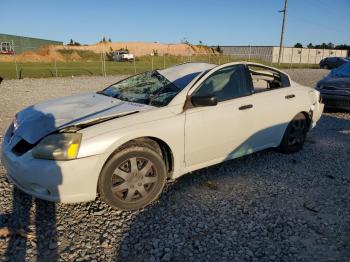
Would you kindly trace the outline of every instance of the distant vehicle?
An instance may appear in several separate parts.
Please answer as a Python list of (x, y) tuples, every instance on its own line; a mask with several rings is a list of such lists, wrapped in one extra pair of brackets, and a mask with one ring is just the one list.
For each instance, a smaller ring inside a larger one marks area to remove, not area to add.
[(17, 114), (4, 137), (2, 148), (2, 162), (7, 171), (8, 178), (21, 190), (36, 197), (51, 201), (70, 202), (77, 202), (94, 200), (98, 194), (108, 204), (118, 209), (127, 210), (139, 209), (149, 204), (159, 197), (168, 178), (174, 179), (192, 171), (272, 147), (278, 147), (283, 153), (293, 153), (301, 150), (309, 130), (315, 126), (323, 111), (323, 105), (320, 101), (320, 93), (313, 88), (300, 85), (290, 79), (288, 75), (277, 69), (254, 63), (239, 62), (219, 65), (204, 63), (187, 63), (160, 70), (141, 73), (122, 80), (101, 91), (52, 100), (28, 107)]
[(330, 108), (337, 108), (341, 109), (350, 110), (350, 61), (337, 68), (332, 70), (325, 78), (318, 82), (316, 88), (321, 94), (325, 107)]
[(112, 53), (112, 57), (113, 61), (129, 61), (134, 60), (134, 55), (129, 53), (129, 51), (123, 50), (121, 51), (115, 51)]
[(322, 59), (319, 64), (320, 68), (327, 69), (333, 69), (338, 67), (349, 61), (350, 61), (350, 59), (349, 58), (339, 57), (329, 57)]

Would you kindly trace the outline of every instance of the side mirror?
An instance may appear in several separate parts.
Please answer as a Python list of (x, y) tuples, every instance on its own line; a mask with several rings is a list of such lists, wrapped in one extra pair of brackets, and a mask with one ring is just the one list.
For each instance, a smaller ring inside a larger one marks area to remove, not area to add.
[(217, 97), (212, 95), (206, 96), (196, 96), (196, 95), (191, 97), (191, 103), (196, 107), (214, 106), (216, 106), (218, 102), (217, 100)]

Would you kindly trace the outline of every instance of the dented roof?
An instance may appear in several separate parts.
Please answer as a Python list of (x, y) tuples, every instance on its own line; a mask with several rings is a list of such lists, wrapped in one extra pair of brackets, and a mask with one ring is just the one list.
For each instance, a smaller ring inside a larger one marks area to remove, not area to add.
[(182, 89), (190, 83), (196, 76), (204, 71), (210, 70), (211, 69), (217, 66), (218, 65), (206, 63), (184, 63), (186, 64), (182, 64), (165, 69), (160, 70), (156, 70), (170, 81), (176, 86), (181, 89)]

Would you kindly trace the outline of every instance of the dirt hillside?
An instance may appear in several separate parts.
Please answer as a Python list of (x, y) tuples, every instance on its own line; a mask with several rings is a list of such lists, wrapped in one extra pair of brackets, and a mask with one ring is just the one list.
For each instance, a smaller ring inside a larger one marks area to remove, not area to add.
[[(214, 50), (206, 46), (183, 44), (167, 44), (155, 42), (107, 42), (103, 43), (99, 43), (91, 45), (74, 46), (64, 45), (65, 46), (57, 45), (52, 45), (43, 47), (36, 52), (28, 51), (16, 56), (16, 59), (21, 62), (47, 62), (55, 60), (60, 61), (73, 61), (84, 60), (85, 58), (81, 57), (80, 53), (87, 51), (97, 54), (109, 52), (111, 50), (127, 49), (137, 57), (149, 55), (153, 52), (157, 52), (160, 55), (179, 55), (184, 56), (214, 53), (216, 52)], [(0, 55), (0, 61), (5, 62), (13, 61), (13, 56), (5, 55)]]

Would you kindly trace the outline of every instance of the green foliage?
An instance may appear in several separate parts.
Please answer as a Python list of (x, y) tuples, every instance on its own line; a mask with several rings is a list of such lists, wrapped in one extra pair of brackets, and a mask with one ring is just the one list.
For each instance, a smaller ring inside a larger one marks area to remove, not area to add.
[(106, 56), (108, 61), (113, 61), (113, 50), (111, 46), (109, 52), (106, 52)]
[(69, 61), (70, 60), (70, 56), (74, 53), (76, 53), (84, 60), (99, 60), (99, 54), (96, 54), (95, 52), (87, 50), (83, 50), (65, 49), (58, 49), (57, 51), (62, 55), (66, 58), (65, 59)]
[(71, 38), (69, 44), (66, 45), (71, 46), (80, 46), (81, 44), (80, 43), (75, 41), (72, 39)]
[(296, 48), (303, 48), (303, 45), (301, 43), (297, 43), (293, 46)]
[[(345, 44), (335, 45), (331, 42), (327, 44), (326, 43), (318, 44), (319, 45), (314, 45), (311, 43), (310, 42), (307, 46), (307, 48), (324, 49), (330, 49), (347, 50), (350, 54), (350, 45)], [(350, 55), (349, 53), (348, 55)]]

